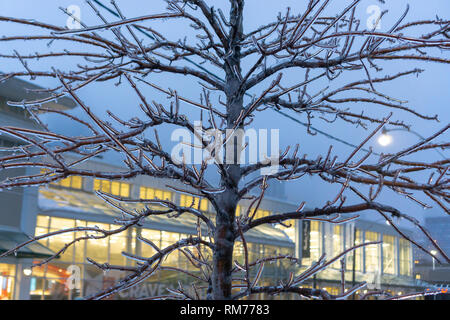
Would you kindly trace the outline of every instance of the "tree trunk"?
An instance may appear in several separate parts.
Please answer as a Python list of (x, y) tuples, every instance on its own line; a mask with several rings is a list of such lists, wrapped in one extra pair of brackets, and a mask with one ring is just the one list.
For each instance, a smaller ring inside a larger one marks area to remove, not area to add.
[(231, 298), (232, 276), (231, 272), (233, 265), (234, 234), (233, 229), (234, 212), (222, 209), (220, 213), (217, 216), (216, 221), (215, 244), (215, 249), (213, 257), (212, 289), (212, 298), (215, 300), (227, 300)]
[[(213, 256), (212, 289), (212, 299), (227, 300), (231, 298), (232, 281), (233, 253), (234, 243), (236, 236), (234, 224), (236, 209), (239, 200), (238, 195), (238, 186), (241, 176), (239, 160), (241, 151), (241, 140), (232, 138), (227, 142), (232, 144), (234, 163), (231, 164), (226, 161), (227, 155), (225, 149), (223, 171), (221, 175), (221, 187), (226, 190), (218, 196), (215, 206), (216, 212), (215, 250)], [(241, 52), (240, 45), (243, 35), (243, 26), (242, 21), (244, 1), (231, 1), (230, 19), (230, 23), (233, 27), (228, 35), (231, 54), (225, 59), (224, 69), (226, 74), (226, 79), (225, 92), (227, 99), (227, 128), (231, 129), (235, 127), (236, 121), (238, 119), (243, 108), (243, 97), (244, 93), (241, 90), (241, 80), (239, 79), (241, 70)], [(237, 127), (242, 128), (242, 124)]]

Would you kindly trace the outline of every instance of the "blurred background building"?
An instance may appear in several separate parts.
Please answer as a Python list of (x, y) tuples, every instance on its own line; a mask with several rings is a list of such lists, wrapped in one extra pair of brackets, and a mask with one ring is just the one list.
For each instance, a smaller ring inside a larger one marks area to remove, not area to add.
[[(417, 249), (415, 249), (415, 256), (414, 260), (415, 268), (415, 278), (428, 284), (428, 288), (431, 283), (433, 288), (442, 289), (447, 293), (431, 297), (429, 299), (441, 299), (450, 300), (450, 295), (448, 291), (450, 288), (450, 264), (446, 263), (438, 263), (436, 259), (425, 254)], [(444, 252), (450, 252), (450, 219), (447, 217), (430, 217), (425, 219), (425, 226), (427, 229), (432, 231), (433, 238), (439, 243)], [(438, 252), (432, 248), (423, 241), (423, 245), (435, 255), (439, 256)]]
[[(266, 265), (261, 284), (273, 284), (288, 277), (290, 272), (299, 273), (305, 270), (326, 253), (328, 260), (351, 247), (365, 242), (382, 241), (382, 245), (372, 245), (361, 248), (346, 256), (344, 269), (347, 289), (363, 281), (368, 282), (368, 287), (357, 294), (362, 295), (371, 290), (379, 289), (401, 294), (424, 290), (427, 286), (442, 283), (441, 276), (448, 280), (448, 267), (433, 267), (428, 260), (416, 257), (409, 242), (400, 238), (389, 225), (360, 219), (346, 224), (336, 224), (320, 221), (289, 221), (286, 226), (261, 226), (246, 233), (251, 261), (270, 255), (292, 255), (298, 259), (298, 263), (278, 262)], [(31, 264), (50, 256), (81, 234), (66, 233), (46, 239), (21, 249), (14, 255), (0, 259), (0, 299), (74, 299), (89, 295), (109, 286), (124, 275), (110, 271), (106, 273), (85, 261), (89, 257), (100, 263), (108, 263), (116, 265), (130, 265), (134, 263), (122, 255), (123, 251), (139, 255), (149, 256), (156, 252), (150, 247), (145, 247), (135, 238), (142, 236), (163, 247), (187, 235), (196, 235), (196, 220), (186, 214), (177, 219), (160, 216), (149, 217), (141, 227), (132, 228), (125, 233), (98, 240), (79, 241), (54, 260), (44, 266), (31, 269)], [(0, 190), (0, 252), (4, 252), (17, 244), (27, 240), (31, 236), (78, 226), (97, 226), (103, 229), (117, 228), (114, 219), (121, 215), (118, 209), (110, 206), (95, 194), (96, 189), (125, 198), (144, 199), (167, 199), (186, 206), (193, 204), (212, 217), (213, 209), (206, 200), (175, 192), (167, 187), (168, 181), (142, 176), (122, 181), (113, 181), (75, 176), (45, 186)], [(8, 107), (6, 101), (32, 98), (38, 88), (26, 82), (18, 80), (8, 80), (0, 85), (0, 126), (16, 126), (46, 130), (29, 115), (25, 109)], [(176, 287), (179, 281), (188, 285), (190, 280), (178, 272), (163, 270), (145, 282), (115, 296), (118, 299), (134, 299), (152, 295), (164, 295), (166, 287)], [(275, 184), (271, 187), (255, 216), (263, 216), (297, 210), (298, 204), (287, 201), (284, 196), (284, 185)], [(341, 294), (341, 262), (337, 262), (303, 284), (307, 287), (323, 288), (332, 294)], [(77, 167), (97, 171), (119, 172), (124, 168), (108, 163), (107, 159), (98, 158), (79, 163)], [(174, 252), (165, 260), (165, 265), (195, 271), (181, 252)], [(449, 247), (448, 218), (444, 222), (436, 220), (427, 220), (429, 227), (442, 229), (444, 239)], [(20, 168), (15, 170), (0, 169), (1, 180), (11, 176), (23, 175), (34, 169), (39, 174), (39, 169)], [(71, 99), (61, 99), (56, 103), (47, 104), (47, 108), (68, 109), (76, 106)], [(2, 133), (0, 137), (0, 145), (6, 147), (19, 146), (22, 142)], [(235, 248), (235, 260), (243, 262), (243, 245), (238, 242)], [(243, 214), (249, 206), (249, 201), (242, 201), (237, 208), (237, 215)], [(139, 204), (128, 207), (132, 209), (143, 209), (143, 205)], [(177, 187), (177, 182), (170, 181), (170, 185)], [(403, 230), (406, 234), (411, 234), (409, 230)], [(80, 281), (74, 281), (75, 275)]]
[[(37, 206), (38, 188), (13, 188), (11, 190), (0, 190), (0, 253), (7, 251), (12, 247), (29, 239), (29, 235), (34, 235)], [(49, 257), (53, 253), (44, 245), (36, 243), (17, 251), (14, 256), (0, 259), (0, 299), (27, 299), (29, 295), (29, 289), (21, 289), (29, 286), (30, 278), (25, 275), (32, 271), (25, 266), (30, 265), (32, 259), (39, 259)], [(10, 79), (0, 84), (0, 128), (8, 126), (39, 130), (44, 130), (43, 126), (34, 120), (30, 114), (23, 108), (11, 107), (7, 105), (7, 100), (20, 101), (27, 99), (36, 99), (42, 96), (36, 91), (40, 87), (18, 79)], [(0, 133), (0, 153), (2, 157), (12, 153), (3, 148), (20, 147), (24, 142), (4, 133)], [(4, 180), (11, 176), (26, 175), (30, 170), (26, 168), (6, 169), (0, 168), (0, 181)], [(69, 109), (75, 107), (75, 103), (66, 97), (57, 102), (47, 103), (45, 107), (61, 110)]]

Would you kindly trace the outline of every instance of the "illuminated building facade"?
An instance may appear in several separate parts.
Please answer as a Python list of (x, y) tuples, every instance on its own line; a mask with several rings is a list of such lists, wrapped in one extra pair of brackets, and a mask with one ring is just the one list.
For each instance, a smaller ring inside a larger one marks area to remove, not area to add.
[[(81, 234), (66, 233), (43, 240), (20, 250), (15, 255), (0, 259), (0, 299), (74, 299), (87, 296), (111, 285), (123, 275), (112, 271), (105, 273), (86, 261), (87, 256), (97, 262), (128, 266), (134, 263), (123, 256), (122, 252), (151, 256), (155, 250), (136, 241), (138, 236), (149, 239), (162, 248), (183, 237), (196, 234), (196, 220), (188, 215), (184, 215), (177, 219), (160, 216), (149, 216), (141, 227), (131, 228), (126, 232), (103, 239), (92, 239), (78, 242), (48, 264), (30, 270), (32, 263), (45, 259)], [(417, 284), (413, 276), (413, 256), (410, 244), (397, 236), (390, 226), (360, 219), (355, 222), (340, 225), (318, 221), (287, 221), (289, 227), (267, 225), (253, 229), (246, 233), (250, 261), (269, 255), (289, 254), (298, 258), (302, 265), (280, 262), (265, 265), (261, 284), (273, 284), (288, 277), (290, 272), (298, 274), (320, 258), (324, 253), (331, 258), (352, 246), (366, 242), (383, 241), (381, 245), (372, 245), (357, 250), (345, 258), (346, 282), (348, 287), (365, 280), (372, 289), (389, 289), (395, 293), (415, 291)], [(184, 206), (192, 205), (213, 217), (212, 207), (207, 200), (175, 192), (167, 188), (168, 181), (142, 176), (122, 181), (111, 181), (94, 178), (73, 176), (46, 186), (0, 191), (0, 253), (28, 239), (28, 235), (39, 235), (63, 229), (81, 226), (96, 226), (107, 230), (116, 227), (114, 219), (120, 216), (119, 210), (107, 204), (95, 194), (96, 190), (131, 199), (167, 199)], [(159, 272), (144, 283), (117, 295), (114, 299), (135, 299), (152, 295), (164, 295), (166, 287), (177, 287), (178, 281), (188, 284), (190, 280), (183, 275), (168, 268)], [(37, 128), (37, 124), (22, 111), (9, 108), (4, 101), (8, 99), (16, 99), (26, 93), (20, 89), (28, 83), (19, 81), (0, 88), (0, 94), (4, 97), (0, 102), (0, 125), (11, 124)], [(341, 262), (337, 261), (332, 266), (305, 282), (305, 286), (327, 289), (332, 294), (340, 294)], [(262, 202), (256, 217), (297, 210), (298, 205), (269, 195)], [(100, 159), (80, 163), (78, 167), (96, 171), (118, 172), (124, 169)], [(164, 266), (194, 270), (182, 253), (174, 252), (167, 257)], [(0, 176), (2, 180), (9, 175), (24, 175), (35, 169), (19, 169), (23, 171), (1, 170)], [(243, 246), (238, 242), (235, 247), (235, 260), (243, 261)], [(0, 135), (0, 146), (11, 146), (19, 142)], [(238, 205), (237, 214), (243, 214), (249, 206), (249, 201), (243, 201)], [(69, 108), (74, 106), (67, 100), (65, 105), (50, 105), (55, 108)], [(132, 209), (143, 209), (143, 204), (126, 204)], [(172, 186), (180, 187), (175, 181), (169, 181)], [(268, 298), (263, 295), (255, 298)]]

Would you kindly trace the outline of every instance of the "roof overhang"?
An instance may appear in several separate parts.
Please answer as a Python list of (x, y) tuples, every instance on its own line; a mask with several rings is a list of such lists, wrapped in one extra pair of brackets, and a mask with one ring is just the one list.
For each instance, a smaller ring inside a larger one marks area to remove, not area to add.
[[(42, 87), (26, 81), (16, 78), (11, 78), (0, 83), (0, 96), (7, 98), (9, 100), (19, 102), (25, 100), (36, 100), (48, 97), (48, 93), (44, 93), (29, 91), (42, 89)], [(63, 110), (72, 109), (76, 107), (75, 101), (70, 98), (66, 97), (62, 97), (56, 101), (48, 102), (44, 104), (47, 108), (59, 110)]]
[[(30, 240), (30, 237), (24, 233), (20, 231), (4, 230), (0, 230), (0, 255), (10, 250), (20, 244)], [(41, 244), (37, 242), (33, 242), (19, 249), (16, 254), (13, 255), (17, 258), (47, 258), (53, 256), (54, 252), (48, 248)]]

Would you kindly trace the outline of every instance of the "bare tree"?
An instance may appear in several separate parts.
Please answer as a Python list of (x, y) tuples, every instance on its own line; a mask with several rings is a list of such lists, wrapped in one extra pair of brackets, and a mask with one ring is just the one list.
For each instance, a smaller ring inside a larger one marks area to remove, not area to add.
[[(245, 0), (229, 0), (227, 16), (222, 9), (212, 7), (202, 0), (166, 0), (167, 8), (164, 12), (126, 19), (116, 2), (111, 0), (117, 20), (110, 22), (94, 2), (86, 1), (100, 20), (99, 25), (89, 27), (80, 20), (81, 29), (69, 29), (31, 20), (0, 16), (0, 21), (40, 28), (43, 35), (2, 37), (0, 41), (49, 41), (53, 43), (66, 41), (79, 44), (80, 51), (1, 54), (2, 58), (17, 59), (24, 69), (2, 75), (2, 80), (26, 75), (32, 79), (51, 77), (60, 80), (58, 86), (44, 90), (47, 98), (31, 101), (9, 102), (11, 106), (24, 107), (38, 120), (41, 111), (58, 113), (86, 127), (91, 134), (81, 137), (14, 127), (2, 127), (1, 131), (25, 141), (26, 145), (14, 148), (15, 153), (0, 159), (0, 168), (35, 167), (45, 170), (39, 174), (9, 178), (0, 184), (1, 188), (47, 184), (73, 175), (111, 179), (125, 179), (143, 175), (180, 181), (188, 187), (177, 191), (207, 198), (216, 212), (212, 217), (193, 205), (186, 207), (161, 199), (150, 200), (126, 199), (99, 192), (100, 196), (124, 214), (115, 221), (122, 226), (114, 231), (91, 227), (81, 227), (58, 231), (36, 237), (2, 255), (7, 255), (32, 242), (63, 233), (86, 231), (86, 235), (66, 244), (56, 255), (40, 263), (46, 263), (77, 242), (108, 237), (140, 224), (147, 217), (153, 215), (194, 215), (198, 220), (198, 236), (181, 240), (165, 248), (159, 248), (148, 239), (140, 238), (143, 243), (157, 249), (151, 258), (124, 253), (128, 258), (139, 261), (136, 266), (128, 267), (90, 262), (104, 270), (123, 270), (127, 275), (113, 286), (88, 298), (101, 299), (138, 284), (164, 268), (163, 257), (179, 249), (200, 273), (179, 270), (203, 284), (190, 290), (180, 286), (169, 295), (155, 298), (198, 299), (204, 292), (208, 299), (238, 299), (258, 293), (276, 294), (289, 293), (326, 299), (345, 299), (366, 285), (361, 283), (335, 297), (323, 290), (302, 287), (303, 282), (359, 247), (372, 244), (367, 243), (354, 247), (327, 261), (324, 256), (301, 274), (292, 273), (288, 279), (272, 286), (260, 286), (259, 281), (265, 262), (286, 259), (296, 265), (297, 259), (291, 256), (273, 256), (250, 262), (245, 237), (247, 231), (264, 224), (284, 224), (293, 219), (314, 220), (342, 223), (356, 219), (359, 213), (370, 211), (379, 214), (402, 236), (427, 253), (427, 249), (402, 232), (393, 217), (408, 221), (424, 234), (447, 263), (450, 259), (417, 220), (398, 209), (377, 201), (380, 191), (387, 188), (425, 207), (430, 206), (416, 196), (422, 194), (448, 214), (449, 191), (448, 160), (425, 162), (411, 160), (415, 154), (427, 150), (448, 148), (450, 144), (433, 142), (448, 130), (448, 124), (436, 129), (435, 134), (394, 154), (375, 155), (364, 151), (365, 144), (386, 125), (409, 128), (409, 124), (393, 119), (393, 112), (383, 117), (354, 112), (344, 106), (359, 102), (407, 112), (421, 119), (436, 121), (438, 116), (428, 116), (377, 90), (377, 85), (420, 73), (420, 69), (407, 70), (396, 74), (386, 74), (380, 66), (385, 60), (426, 61), (444, 64), (450, 63), (444, 55), (450, 47), (450, 21), (437, 18), (406, 23), (407, 10), (387, 31), (367, 30), (354, 13), (361, 0), (356, 0), (333, 16), (323, 14), (330, 0), (310, 0), (305, 11), (299, 14), (289, 8), (272, 22), (250, 31), (244, 30)], [(366, 128), (376, 126), (346, 158), (338, 160), (330, 146), (328, 153), (316, 159), (299, 155), (298, 145), (280, 152), (279, 160), (280, 170), (264, 175), (254, 175), (259, 169), (271, 167), (271, 162), (264, 158), (255, 164), (241, 164), (238, 160), (243, 148), (238, 132), (249, 126), (258, 113), (268, 108), (287, 110), (308, 116), (307, 133), (312, 134), (311, 121), (315, 115), (332, 125), (338, 120)], [(299, 199), (299, 210), (258, 218), (254, 216), (271, 180), (288, 181), (299, 179), (306, 175), (316, 175), (325, 182), (342, 186), (339, 192), (321, 207), (306, 210), (305, 202)], [(97, 117), (94, 106), (89, 106), (80, 99), (78, 91), (91, 83), (107, 81), (117, 79), (119, 85), (129, 85), (136, 93), (145, 116), (138, 115), (130, 120), (121, 119), (110, 111), (110, 121)], [(200, 139), (201, 145), (191, 146), (208, 150), (212, 158), (199, 164), (175, 160), (159, 141), (158, 128), (166, 124), (184, 128)], [(188, 76), (199, 81), (201, 99), (196, 101), (152, 82), (149, 78), (156, 73)], [(128, 169), (121, 173), (101, 172), (77, 169), (78, 163), (105, 152), (122, 153)], [(27, 61), (68, 56), (83, 57), (86, 63), (73, 70), (33, 70)], [(89, 118), (88, 122), (63, 111), (50, 110), (42, 104), (70, 95)], [(180, 34), (180, 40), (172, 41), (151, 24), (168, 20), (187, 22), (191, 30)], [(165, 95), (170, 102), (153, 102), (141, 92), (143, 85)], [(200, 128), (182, 111), (185, 104), (201, 109)], [(283, 83), (282, 74), (290, 69), (301, 72), (306, 77), (296, 83)], [(233, 260), (233, 251), (236, 241), (241, 241), (245, 252), (244, 264)], [(363, 70), (365, 77), (357, 81), (342, 85), (342, 75)], [(323, 78), (338, 87), (333, 90), (326, 87), (315, 93), (309, 85)], [(235, 217), (237, 203), (245, 197), (253, 202), (245, 214)], [(150, 205), (143, 212), (126, 209), (123, 202), (139, 202)], [(216, 168), (219, 184), (211, 183), (206, 176), (207, 168)], [(217, 130), (220, 137), (205, 139), (200, 133)], [(67, 161), (68, 153), (77, 153), (81, 158), (76, 161)], [(355, 195), (361, 200), (347, 203), (346, 193)], [(141, 137), (153, 127), (155, 135), (153, 139)], [(210, 143), (224, 147), (226, 153), (217, 153)], [(226, 77), (222, 80), (208, 70), (215, 70)], [(151, 209), (153, 203), (167, 208), (163, 210)], [(366, 295), (389, 295), (384, 292), (370, 292)], [(429, 33), (417, 35), (418, 26)], [(196, 39), (185, 40), (194, 30)], [(413, 296), (389, 297), (398, 300)], [(141, 40), (142, 32), (150, 36)], [(255, 189), (260, 195), (251, 196)]]

